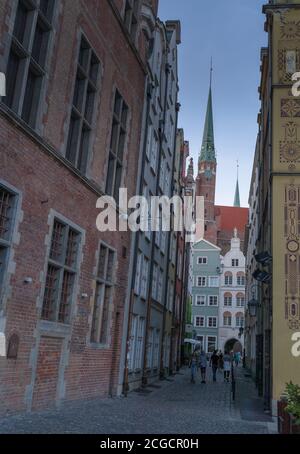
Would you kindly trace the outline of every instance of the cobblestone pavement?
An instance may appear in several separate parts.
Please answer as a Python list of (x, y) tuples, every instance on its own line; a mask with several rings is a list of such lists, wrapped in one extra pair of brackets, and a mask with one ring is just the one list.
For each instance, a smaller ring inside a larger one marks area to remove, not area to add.
[[(207, 385), (201, 384), (199, 378), (195, 385), (191, 384), (189, 378), (188, 368), (169, 381), (159, 382), (155, 385), (160, 387), (148, 387), (148, 394), (133, 392), (126, 398), (96, 400), (71, 404), (58, 411), (44, 412), (17, 416), (0, 419), (0, 434), (14, 433), (39, 434), (73, 434), (77, 433), (92, 434), (257, 434), (265, 434), (270, 433), (270, 426), (267, 421), (259, 422), (259, 416), (250, 413), (244, 420), (242, 416), (244, 408), (240, 408), (241, 402), (254, 397), (254, 388), (251, 380), (244, 379), (244, 372), (240, 369), (237, 387), (237, 401), (234, 405), (231, 401), (231, 384), (223, 383), (222, 374), (218, 374), (218, 382), (213, 384), (210, 376)], [(239, 396), (239, 388), (243, 394)]]

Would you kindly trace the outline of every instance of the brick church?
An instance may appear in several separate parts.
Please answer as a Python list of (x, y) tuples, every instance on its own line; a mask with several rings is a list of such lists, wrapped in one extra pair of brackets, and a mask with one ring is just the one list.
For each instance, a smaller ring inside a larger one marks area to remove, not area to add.
[(198, 173), (196, 181), (196, 196), (204, 196), (204, 207), (205, 231), (204, 238), (208, 241), (220, 247), (224, 256), (229, 250), (235, 227), (238, 231), (238, 236), (241, 241), (241, 248), (243, 251), (245, 232), (245, 227), (248, 222), (248, 208), (242, 208), (240, 204), (239, 183), (237, 179), (237, 182), (234, 203), (232, 207), (228, 206), (220, 206), (215, 204), (216, 181), (217, 171), (217, 163), (214, 136), (213, 113), (212, 93), (211, 82), (210, 84), (209, 93), (205, 124), (202, 144), (198, 167)]

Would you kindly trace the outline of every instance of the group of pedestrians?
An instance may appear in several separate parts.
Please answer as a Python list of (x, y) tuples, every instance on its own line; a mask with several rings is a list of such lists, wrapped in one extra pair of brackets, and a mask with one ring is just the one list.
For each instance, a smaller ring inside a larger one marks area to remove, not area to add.
[(209, 358), (203, 350), (201, 352), (200, 346), (196, 346), (191, 356), (190, 362), (191, 374), (191, 383), (195, 383), (195, 382), (199, 367), (200, 368), (201, 378), (201, 383), (206, 385), (206, 378), (208, 363), (212, 367), (213, 377), (213, 381), (216, 382), (217, 380), (217, 370), (223, 372), (224, 376), (224, 382), (228, 383), (230, 380), (231, 369), (233, 360), (233, 358), (237, 366), (240, 360), (240, 356), (237, 364), (237, 356), (233, 355), (226, 351), (224, 355), (223, 355), (222, 351), (215, 350), (210, 358)]

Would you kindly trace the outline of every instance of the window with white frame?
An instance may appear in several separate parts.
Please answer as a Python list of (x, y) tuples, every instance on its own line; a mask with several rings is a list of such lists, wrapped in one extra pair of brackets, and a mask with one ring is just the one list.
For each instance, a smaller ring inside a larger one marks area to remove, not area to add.
[(128, 368), (131, 373), (134, 369), (135, 357), (135, 352), (137, 340), (137, 327), (139, 318), (137, 315), (133, 315), (131, 319), (131, 327), (130, 336), (129, 347)]
[(158, 265), (156, 264), (154, 264), (153, 267), (152, 285), (152, 297), (155, 301), (157, 299), (158, 281)]
[(165, 254), (166, 246), (166, 242), (167, 232), (163, 231), (161, 231), (160, 245), (160, 249), (163, 254)]
[(209, 297), (209, 306), (212, 306), (217, 307), (218, 305), (218, 296), (214, 295), (212, 296), (211, 294)]
[(149, 161), (150, 161), (151, 155), (152, 146), (153, 138), (153, 126), (151, 122), (148, 127), (147, 138), (146, 151), (146, 155)]
[(12, 237), (14, 225), (14, 216), (16, 204), (17, 196), (12, 192), (5, 187), (0, 185), (0, 309), (2, 304), (2, 300), (5, 288), (5, 278), (7, 270), (8, 258), (12, 243)]
[(223, 323), (225, 327), (231, 327), (232, 325), (232, 314), (229, 312), (225, 312), (223, 316)]
[(198, 306), (205, 306), (206, 304), (206, 295), (196, 295), (195, 300), (195, 305)]
[(141, 280), (142, 265), (143, 257), (142, 253), (139, 251), (138, 251), (136, 267), (135, 278), (135, 284), (134, 291), (135, 289), (135, 294), (138, 295), (140, 294)]
[(209, 353), (213, 353), (217, 348), (217, 337), (213, 336), (207, 336), (207, 352)]
[(143, 263), (141, 275), (141, 284), (140, 295), (145, 301), (147, 297), (148, 284), (149, 268), (149, 260), (145, 257), (143, 257)]
[(155, 132), (154, 131), (153, 135), (151, 147), (150, 158), (150, 164), (151, 168), (154, 172), (155, 173), (157, 172), (158, 156), (158, 147), (159, 149), (158, 139)]
[[(143, 218), (141, 218), (141, 223), (146, 224), (148, 227), (146, 231), (144, 232), (145, 236), (148, 240), (151, 240), (151, 236), (150, 219), (150, 213), (151, 207), (150, 202), (151, 198), (151, 194), (146, 183), (144, 183), (143, 188), (143, 197), (147, 200), (148, 206), (148, 211), (143, 214)], [(146, 220), (145, 218), (146, 216)]]
[(159, 184), (161, 190), (164, 191), (165, 176), (166, 170), (166, 160), (164, 154), (162, 154), (160, 164)]
[(163, 270), (161, 269), (159, 269), (158, 282), (157, 299), (158, 302), (162, 303), (163, 284)]
[(198, 257), (197, 261), (198, 265), (207, 265), (208, 263), (208, 258), (206, 257)]
[(226, 272), (225, 275), (225, 286), (232, 286), (233, 284), (233, 276), (231, 272)]
[(162, 211), (160, 207), (159, 214), (159, 219), (157, 219), (158, 223), (158, 231), (155, 232), (155, 243), (158, 248), (160, 248), (161, 243), (162, 229)]
[(206, 287), (207, 285), (207, 278), (202, 276), (198, 276), (200, 277), (197, 277), (197, 286), (200, 287)]
[(104, 345), (108, 343), (108, 338), (111, 319), (111, 305), (115, 278), (114, 273), (116, 255), (114, 250), (101, 243), (100, 248), (99, 260), (96, 281), (96, 290), (93, 313), (91, 336), (91, 342)]
[(145, 319), (141, 317), (135, 315), (132, 317), (130, 343), (128, 368), (130, 372), (141, 370), (143, 366), (142, 362), (143, 358), (143, 348), (145, 336)]
[(42, 309), (42, 319), (50, 321), (68, 324), (70, 323), (71, 309), (73, 301), (73, 295), (75, 279), (78, 272), (78, 255), (81, 238), (81, 234), (64, 222), (54, 219), (51, 243), (49, 257)]
[(239, 260), (237, 259), (232, 259), (232, 267), (239, 267)]
[(137, 339), (135, 355), (135, 370), (141, 370), (143, 366), (143, 350), (145, 334), (145, 328), (146, 324), (145, 322), (145, 318), (140, 317), (139, 319), (137, 331)]
[(245, 286), (245, 277), (244, 273), (238, 273), (237, 278), (237, 285), (240, 286)]
[(244, 307), (245, 305), (245, 295), (240, 293), (241, 294), (237, 294), (236, 301), (237, 308), (238, 307)]
[(208, 317), (207, 322), (207, 327), (210, 328), (217, 328), (218, 324), (217, 321), (217, 317)]
[(43, 83), (47, 76), (47, 62), (49, 54), (51, 36), (53, 32), (53, 22), (54, 14), (57, 3), (53, 1), (42, 0), (38, 1), (20, 0), (17, 3), (17, 8), (11, 42), (6, 72), (7, 88), (7, 96), (3, 99), (4, 103), (33, 128), (36, 128), (39, 107), (40, 107)]
[(232, 294), (230, 293), (226, 293), (224, 296), (224, 306), (227, 307), (232, 307)]
[(209, 287), (219, 287), (219, 277), (212, 276), (210, 277), (209, 278)]
[(205, 316), (195, 316), (194, 322), (194, 326), (197, 328), (200, 328), (205, 327)]
[(170, 195), (169, 193), (171, 184), (171, 180), (170, 173), (171, 175), (170, 169), (168, 164), (166, 164), (165, 175), (164, 192), (165, 195), (169, 196)]

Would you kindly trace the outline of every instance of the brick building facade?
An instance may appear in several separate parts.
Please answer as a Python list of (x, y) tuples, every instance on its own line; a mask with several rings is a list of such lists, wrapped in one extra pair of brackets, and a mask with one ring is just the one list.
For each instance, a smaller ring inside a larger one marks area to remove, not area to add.
[[(125, 0), (80, 1), (60, 0), (0, 0), (0, 70), (7, 75), (7, 95), (0, 103), (0, 330), (6, 334), (7, 357), (0, 357), (0, 413), (48, 408), (63, 401), (115, 394), (118, 378), (121, 335), (130, 264), (130, 232), (101, 233), (96, 229), (97, 199), (104, 194), (115, 195), (120, 187), (127, 187), (129, 197), (135, 194), (140, 151), (148, 42), (140, 18), (141, 2)], [(151, 4), (156, 15), (157, 0)]]

